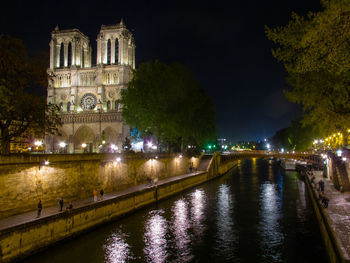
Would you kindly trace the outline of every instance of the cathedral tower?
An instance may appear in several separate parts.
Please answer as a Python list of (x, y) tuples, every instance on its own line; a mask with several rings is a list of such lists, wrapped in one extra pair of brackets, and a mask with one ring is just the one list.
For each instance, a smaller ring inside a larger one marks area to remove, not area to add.
[[(127, 87), (132, 75), (132, 71), (135, 67), (135, 44), (131, 33), (122, 21), (117, 25), (102, 25), (97, 38), (97, 55), (96, 66), (92, 65), (92, 50), (89, 38), (77, 29), (60, 30), (58, 26), (52, 31), (50, 45), (50, 67), (47, 71), (49, 83), (48, 82), (47, 102), (57, 104), (60, 108), (60, 112), (63, 125), (61, 129), (62, 137), (52, 136), (46, 139), (47, 152), (63, 151), (68, 152), (95, 152), (115, 150), (118, 146), (120, 150), (123, 141), (129, 134), (129, 128), (124, 122), (121, 115), (121, 108), (118, 102), (121, 90)], [(67, 144), (66, 148), (62, 149), (63, 142)]]

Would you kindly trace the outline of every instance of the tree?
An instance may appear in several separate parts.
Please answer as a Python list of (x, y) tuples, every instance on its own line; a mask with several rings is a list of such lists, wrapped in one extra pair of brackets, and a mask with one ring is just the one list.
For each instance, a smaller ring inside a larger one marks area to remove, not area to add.
[(18, 39), (12, 37), (0, 35), (0, 132), (1, 154), (9, 154), (10, 150), (10, 144), (15, 138), (24, 137), (31, 135), (39, 135), (44, 137), (45, 133), (52, 134), (57, 133), (58, 127), (61, 123), (57, 113), (59, 108), (55, 105), (47, 105), (45, 98), (26, 93), (24, 90), (43, 81), (37, 77), (40, 75), (33, 73), (41, 71), (35, 67), (36, 63), (32, 63), (28, 57), (23, 43)]
[(140, 64), (139, 68), (134, 72), (128, 88), (122, 91), (120, 103), (123, 105), (123, 117), (129, 125), (135, 127), (140, 131), (146, 134), (151, 133), (157, 140), (157, 145), (165, 141), (168, 145), (177, 144), (184, 150), (184, 146), (189, 144), (199, 146), (204, 144), (206, 140), (215, 139), (215, 130), (213, 106), (211, 100), (200, 86), (189, 69), (182, 65), (175, 63), (169, 65), (156, 61)]
[(337, 130), (346, 131), (350, 126), (350, 55), (349, 51), (350, 45), (350, 0), (321, 0), (323, 11), (310, 13), (305, 18), (293, 13), (291, 20), (286, 26), (273, 29), (266, 27), (265, 30), (268, 38), (277, 44), (277, 48), (272, 51), (273, 56), (280, 62), (282, 62), (289, 75), (287, 81), (292, 88), (286, 91), (287, 98), (291, 101), (302, 104), (304, 113), (303, 124), (313, 127), (324, 135), (326, 135)]
[(315, 133), (311, 126), (303, 126), (300, 120), (296, 120), (292, 122), (290, 127), (282, 129), (276, 132), (272, 139), (273, 145), (278, 148), (283, 148), (286, 150), (293, 150), (304, 151), (310, 149), (312, 146), (312, 141), (320, 135)]

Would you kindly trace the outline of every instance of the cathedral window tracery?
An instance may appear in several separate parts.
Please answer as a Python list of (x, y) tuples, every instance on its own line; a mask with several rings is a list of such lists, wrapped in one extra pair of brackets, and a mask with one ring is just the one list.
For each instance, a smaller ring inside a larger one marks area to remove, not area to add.
[(119, 62), (118, 58), (119, 48), (119, 42), (117, 37), (115, 40), (115, 64), (118, 64)]
[(69, 68), (72, 64), (72, 45), (70, 41), (68, 45), (68, 49), (67, 53), (68, 51), (68, 56), (67, 65)]
[(65, 44), (61, 43), (60, 48), (59, 64), (60, 69), (61, 68), (64, 67), (64, 45)]
[(108, 39), (107, 44), (107, 64), (111, 64), (111, 41), (112, 40)]

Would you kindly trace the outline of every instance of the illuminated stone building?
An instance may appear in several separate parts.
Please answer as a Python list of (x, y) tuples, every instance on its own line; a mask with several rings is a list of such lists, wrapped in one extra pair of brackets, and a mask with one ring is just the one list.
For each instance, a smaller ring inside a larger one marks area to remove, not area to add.
[(102, 144), (110, 145), (114, 144), (120, 148), (126, 136), (129, 136), (129, 128), (124, 122), (121, 115), (121, 108), (117, 101), (120, 97), (120, 90), (126, 88), (131, 77), (132, 71), (135, 67), (135, 43), (131, 33), (121, 21), (118, 25), (102, 25), (97, 38), (97, 52), (96, 65), (92, 65), (92, 50), (89, 38), (77, 29), (60, 30), (58, 26), (51, 32), (50, 51), (50, 67), (47, 71), (48, 77), (47, 102), (59, 105), (63, 124), (61, 131), (62, 137), (52, 136), (46, 138), (46, 151), (51, 152), (62, 151), (59, 147), (60, 141), (67, 144), (65, 151), (70, 153), (86, 151), (91, 152), (99, 152)]

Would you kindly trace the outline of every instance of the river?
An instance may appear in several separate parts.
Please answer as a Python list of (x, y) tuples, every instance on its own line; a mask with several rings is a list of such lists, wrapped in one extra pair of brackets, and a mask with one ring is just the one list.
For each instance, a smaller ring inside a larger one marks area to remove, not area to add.
[(29, 263), (58, 263), (79, 262), (94, 263), (145, 262), (306, 262), (328, 262), (322, 239), (305, 184), (296, 172), (285, 172), (274, 163), (263, 159), (240, 160), (236, 167), (226, 175), (189, 190), (141, 210), (131, 215), (54, 246), (23, 261)]

